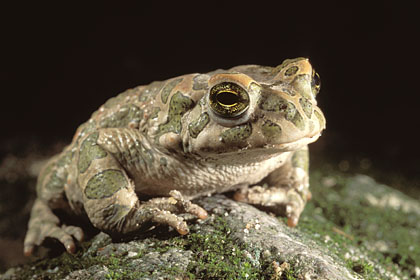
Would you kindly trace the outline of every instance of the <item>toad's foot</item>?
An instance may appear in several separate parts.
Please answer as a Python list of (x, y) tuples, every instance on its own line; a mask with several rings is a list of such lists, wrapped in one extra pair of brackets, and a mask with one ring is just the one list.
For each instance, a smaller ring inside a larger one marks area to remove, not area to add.
[(205, 219), (208, 215), (207, 211), (201, 207), (184, 198), (180, 192), (173, 189), (170, 193), (170, 197), (153, 198), (142, 204), (140, 206), (133, 220), (141, 221), (148, 220), (161, 224), (166, 224), (177, 230), (179, 234), (186, 235), (189, 231), (188, 226), (182, 217), (176, 215), (179, 214), (188, 213), (193, 215), (200, 219)]
[(171, 197), (165, 197), (153, 198), (145, 202), (141, 202), (137, 201), (135, 205), (126, 212), (127, 207), (121, 207), (117, 208), (116, 204), (109, 206), (115, 210), (111, 211), (98, 211), (108, 216), (99, 217), (101, 221), (105, 220), (109, 222), (97, 225), (99, 228), (113, 236), (145, 230), (151, 223), (155, 223), (164, 225), (168, 225), (174, 228), (179, 233), (184, 235), (190, 232), (186, 222), (184, 220), (179, 214), (188, 213), (193, 215), (201, 219), (207, 218), (208, 214), (204, 209), (184, 198), (179, 191), (174, 190), (169, 193)]
[(38, 199), (37, 198), (32, 210), (27, 233), (24, 242), (24, 256), (31, 256), (35, 247), (40, 245), (48, 237), (59, 240), (64, 246), (69, 253), (75, 253), (76, 247), (74, 240), (75, 239), (79, 242), (83, 240), (83, 232), (81, 228), (74, 226), (61, 225), (59, 220), (45, 203)]
[(233, 198), (238, 201), (248, 203), (272, 212), (278, 215), (283, 215), (288, 218), (287, 223), (289, 227), (295, 227), (298, 223), (300, 215), (304, 208), (306, 202), (311, 196), (309, 190), (303, 195), (294, 188), (288, 188), (274, 187), (264, 188), (260, 186), (255, 186), (249, 189), (242, 189), (236, 192)]

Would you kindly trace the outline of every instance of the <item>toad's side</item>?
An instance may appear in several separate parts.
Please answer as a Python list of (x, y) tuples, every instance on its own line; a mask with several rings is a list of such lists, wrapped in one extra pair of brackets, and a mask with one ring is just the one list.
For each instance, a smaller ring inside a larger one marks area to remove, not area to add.
[(287, 61), (276, 67), (249, 65), (235, 67), (229, 70), (218, 70), (205, 74), (191, 74), (131, 89), (109, 100), (92, 115), (91, 119), (79, 127), (71, 144), (60, 154), (52, 158), (42, 170), (37, 182), (37, 198), (33, 207), (24, 246), (24, 255), (31, 255), (35, 246), (39, 246), (46, 237), (57, 238), (70, 253), (75, 251), (74, 239), (79, 240), (83, 239), (83, 231), (78, 227), (62, 224), (53, 211), (57, 209), (64, 209), (76, 215), (86, 215), (95, 227), (112, 235), (120, 235), (147, 229), (151, 223), (165, 224), (174, 228), (181, 234), (188, 234), (188, 226), (179, 214), (190, 213), (202, 219), (207, 218), (207, 212), (199, 206), (190, 202), (192, 198), (237, 189), (234, 199), (253, 204), (287, 217), (289, 226), (295, 226), (307, 200), (310, 196), (308, 180), (308, 144), (317, 140), (325, 125), (325, 119), (315, 100), (319, 87), (318, 77), (307, 59), (300, 58)]

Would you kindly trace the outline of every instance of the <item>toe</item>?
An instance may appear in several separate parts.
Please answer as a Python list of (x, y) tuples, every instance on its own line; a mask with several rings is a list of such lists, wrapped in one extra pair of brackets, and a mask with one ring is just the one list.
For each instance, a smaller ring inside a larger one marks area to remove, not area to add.
[(171, 196), (169, 199), (173, 198), (174, 202), (180, 209), (179, 209), (181, 213), (184, 212), (189, 213), (194, 215), (200, 219), (206, 219), (208, 215), (207, 211), (198, 205), (193, 203), (189, 200), (184, 198), (180, 192), (175, 190), (173, 190), (169, 193)]
[(78, 241), (80, 242), (83, 241), (84, 237), (84, 235), (83, 230), (79, 227), (73, 226), (69, 226), (63, 225), (62, 228), (66, 233), (72, 236)]
[(27, 256), (31, 256), (36, 245), (40, 245), (43, 239), (42, 240), (41, 230), (39, 226), (33, 226), (29, 228), (24, 241), (24, 255)]
[(208, 214), (206, 210), (196, 204), (190, 203), (184, 207), (186, 212), (194, 215), (200, 219), (206, 219), (208, 216)]
[(28, 257), (32, 255), (34, 249), (34, 245), (32, 244), (25, 244), (24, 247), (24, 256)]
[(296, 227), (298, 223), (299, 218), (295, 216), (290, 216), (292, 217), (288, 217), (287, 220), (287, 225), (290, 227)]
[(52, 229), (45, 235), (48, 237), (54, 238), (60, 241), (64, 246), (69, 253), (75, 253), (76, 249), (76, 246), (73, 239), (71, 235), (67, 233), (62, 229), (58, 227), (56, 227)]
[(287, 225), (290, 227), (296, 227), (298, 223), (300, 215), (303, 209), (303, 208), (298, 206), (301, 205), (295, 201), (291, 202), (286, 205), (286, 209)]
[(153, 221), (158, 223), (161, 224), (166, 224), (172, 227), (177, 230), (177, 232), (181, 234), (182, 235), (188, 234), (189, 233), (189, 229), (186, 223), (182, 217), (177, 216), (169, 211), (164, 211), (160, 210), (155, 213), (155, 214), (153, 218)]

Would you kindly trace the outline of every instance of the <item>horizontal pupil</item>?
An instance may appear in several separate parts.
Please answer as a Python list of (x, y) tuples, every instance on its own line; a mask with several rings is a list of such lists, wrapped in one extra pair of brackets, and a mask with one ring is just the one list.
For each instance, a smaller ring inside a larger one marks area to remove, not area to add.
[(236, 93), (228, 91), (222, 91), (217, 94), (217, 102), (222, 105), (231, 106), (236, 105), (234, 104), (238, 103), (239, 99), (238, 95)]

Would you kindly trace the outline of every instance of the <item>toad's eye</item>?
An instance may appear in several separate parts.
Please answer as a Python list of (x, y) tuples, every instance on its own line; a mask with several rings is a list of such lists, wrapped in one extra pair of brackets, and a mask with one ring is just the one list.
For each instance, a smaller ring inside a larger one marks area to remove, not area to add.
[(234, 83), (230, 82), (223, 82), (212, 87), (210, 91), (209, 100), (210, 106), (213, 112), (223, 117), (234, 118), (241, 116), (249, 107), (249, 96), (247, 92), (240, 86)]
[(315, 71), (313, 69), (312, 74), (312, 79), (311, 83), (312, 91), (315, 97), (319, 92), (321, 87), (321, 80), (319, 74)]

